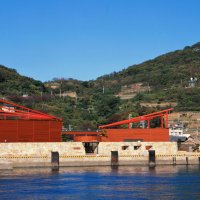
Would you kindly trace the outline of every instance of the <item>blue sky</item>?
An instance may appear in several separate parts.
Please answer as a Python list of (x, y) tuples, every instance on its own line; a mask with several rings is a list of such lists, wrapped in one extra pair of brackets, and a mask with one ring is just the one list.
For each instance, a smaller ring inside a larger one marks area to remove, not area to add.
[(108, 74), (114, 71), (119, 71), (131, 65), (140, 63), (144, 61), (174, 50), (181, 49), (185, 46), (193, 44), (200, 41), (200, 0), (0, 0), (0, 64), (16, 69), (20, 74), (28, 76), (38, 80), (45, 81), (50, 80), (55, 77), (62, 78), (73, 78), (81, 80), (90, 80), (102, 75)]

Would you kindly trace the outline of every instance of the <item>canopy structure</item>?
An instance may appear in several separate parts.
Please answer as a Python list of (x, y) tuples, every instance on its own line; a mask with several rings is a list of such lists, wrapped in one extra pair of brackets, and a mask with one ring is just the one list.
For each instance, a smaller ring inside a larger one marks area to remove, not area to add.
[[(102, 142), (134, 142), (138, 141), (151, 142), (168, 142), (169, 140), (168, 118), (169, 112), (173, 110), (173, 108), (172, 108), (164, 110), (145, 115), (132, 118), (127, 120), (123, 120), (118, 122), (113, 123), (99, 126), (99, 128), (98, 132), (84, 131), (71, 131), (65, 133), (73, 136), (74, 140), (74, 141), (79, 142), (89, 143)], [(160, 126), (155, 128), (151, 127), (151, 120), (154, 120), (152, 119), (156, 119), (160, 120)], [(133, 123), (137, 123), (138, 122), (145, 122), (143, 127), (138, 127), (132, 128), (131, 124)], [(128, 128), (123, 127), (121, 128), (116, 126), (120, 126), (121, 125), (128, 125)]]
[(168, 128), (168, 116), (169, 112), (173, 110), (173, 108), (168, 108), (170, 109), (167, 109), (160, 111), (145, 115), (136, 117), (130, 119), (124, 120), (117, 122), (105, 125), (103, 125), (99, 126), (99, 129), (101, 129), (113, 127), (122, 125), (127, 124), (128, 124), (128, 127), (131, 128), (131, 123), (139, 122), (143, 121), (147, 121), (147, 128), (150, 128), (150, 124), (151, 120), (156, 118), (160, 118), (161, 124), (161, 128)]
[(9, 101), (2, 99), (0, 99), (0, 119), (7, 120), (15, 119), (20, 120), (49, 120), (62, 121), (62, 119), (54, 116), (43, 113), (39, 111), (34, 110), (20, 105), (18, 105)]

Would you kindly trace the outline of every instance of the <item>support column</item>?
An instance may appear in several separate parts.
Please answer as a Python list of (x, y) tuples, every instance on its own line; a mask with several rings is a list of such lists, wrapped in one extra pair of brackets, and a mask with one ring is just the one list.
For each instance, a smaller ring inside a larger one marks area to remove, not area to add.
[(118, 166), (118, 151), (111, 151), (111, 166)]
[(160, 119), (161, 121), (161, 128), (163, 128), (163, 117), (162, 115)]
[(57, 152), (51, 152), (51, 162), (52, 170), (59, 170), (59, 153)]
[(155, 167), (156, 165), (155, 151), (156, 150), (149, 150), (149, 167)]
[(168, 113), (167, 111), (166, 117), (165, 128), (168, 128)]
[(150, 118), (148, 121), (148, 127), (146, 128), (150, 128)]

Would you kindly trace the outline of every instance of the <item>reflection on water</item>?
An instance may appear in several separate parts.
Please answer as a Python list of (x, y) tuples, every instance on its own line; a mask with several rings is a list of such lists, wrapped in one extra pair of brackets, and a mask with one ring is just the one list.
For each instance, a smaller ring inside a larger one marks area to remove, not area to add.
[(8, 170), (0, 170), (0, 199), (200, 199), (200, 171), (199, 166), (165, 166), (157, 166), (151, 169), (144, 166), (112, 167), (76, 167), (60, 168), (59, 171), (53, 171), (49, 168), (35, 168)]

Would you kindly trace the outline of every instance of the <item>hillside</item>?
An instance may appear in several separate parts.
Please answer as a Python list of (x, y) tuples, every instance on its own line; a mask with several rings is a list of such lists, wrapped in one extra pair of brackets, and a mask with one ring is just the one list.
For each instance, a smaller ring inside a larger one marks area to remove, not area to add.
[[(110, 74), (102, 76), (93, 81), (77, 81), (78, 84), (70, 84), (71, 80), (65, 80), (63, 87), (71, 85), (71, 89), (75, 90), (78, 94), (87, 93), (101, 93), (104, 85), (106, 95), (107, 94), (117, 94), (126, 87), (131, 87), (132, 84), (142, 83), (143, 87), (148, 86), (153, 90), (166, 90), (174, 88), (181, 87), (185, 88), (188, 84), (191, 77), (196, 77), (198, 80), (200, 77), (200, 42), (190, 47), (186, 47), (182, 50), (179, 50), (162, 55), (154, 59), (145, 62), (138, 65), (134, 65), (127, 68), (119, 72), (114, 72)], [(77, 87), (72, 88), (72, 85)], [(196, 85), (199, 86), (200, 82)]]
[(22, 76), (20, 74), (19, 75), (15, 69), (11, 69), (6, 67), (2, 65), (0, 65), (0, 94), (3, 95), (7, 96), (12, 95), (18, 95), (29, 94), (33, 95), (34, 94), (38, 94), (42, 91), (46, 91), (46, 89), (41, 81), (37, 81), (33, 79), (28, 77)]
[[(131, 84), (136, 83), (143, 83), (144, 85), (148, 85), (154, 89), (160, 89), (169, 88), (188, 85), (188, 81), (190, 77), (195, 77), (200, 78), (200, 42), (190, 47), (186, 47), (182, 50), (179, 50), (165, 54), (154, 59), (150, 60), (138, 65), (134, 65), (127, 68), (117, 73), (111, 73), (113, 74), (103, 76), (98, 78), (98, 80), (103, 79), (107, 83), (111, 84), (111, 86), (114, 86), (116, 82), (122, 86)], [(117, 86), (114, 87), (118, 88)]]
[[(156, 58), (137, 65), (131, 66), (119, 72), (114, 72), (90, 81), (82, 81), (71, 79), (55, 79), (49, 82), (44, 83), (19, 75), (15, 70), (0, 66), (0, 81), (1, 95), (13, 101), (63, 118), (65, 126), (75, 129), (96, 129), (98, 124), (111, 122), (127, 118), (129, 114), (135, 116), (153, 111), (173, 105), (177, 111), (200, 111), (200, 106), (199, 102), (200, 96), (200, 42), (189, 47), (162, 55)], [(193, 84), (189, 79), (193, 77)], [(22, 97), (23, 94), (29, 94), (25, 97)]]
[[(131, 66), (119, 72), (114, 72), (110, 74), (97, 78), (97, 80), (88, 81), (66, 80), (62, 80), (62, 87), (63, 91), (71, 90), (76, 92), (78, 97), (82, 97), (97, 94), (112, 95), (119, 96), (123, 101), (128, 99), (134, 102), (154, 102), (158, 103), (167, 102), (177, 102), (177, 109), (184, 110), (200, 110), (198, 103), (199, 96), (200, 76), (200, 43), (197, 43), (191, 47), (187, 46), (183, 50), (179, 50), (162, 55), (156, 58), (137, 65)], [(191, 77), (196, 78), (195, 87), (191, 87), (189, 82)], [(58, 84), (61, 80), (57, 80)]]

